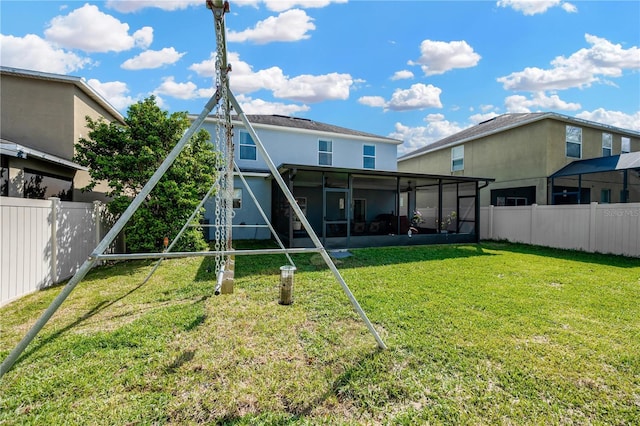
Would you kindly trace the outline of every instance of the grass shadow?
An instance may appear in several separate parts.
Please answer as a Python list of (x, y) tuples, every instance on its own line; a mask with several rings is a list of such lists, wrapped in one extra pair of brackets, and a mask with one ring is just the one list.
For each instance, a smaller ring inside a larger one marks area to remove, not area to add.
[(556, 258), (556, 259), (609, 266), (625, 268), (635, 268), (640, 267), (640, 258), (636, 258), (612, 254), (592, 253), (578, 250), (564, 249), (526, 244), (522, 243), (515, 243), (503, 241), (482, 241), (481, 246), (488, 249), (506, 251), (516, 253)]
[[(141, 289), (148, 281), (147, 278), (139, 284), (128, 291), (124, 294), (110, 301), (105, 300), (100, 302), (88, 311), (72, 322), (60, 329), (41, 339), (31, 343), (15, 362), (16, 365), (28, 359), (34, 354), (38, 352), (41, 348), (54, 341), (65, 333), (108, 308)], [(96, 269), (96, 273), (91, 272), (91, 279), (100, 279), (110, 275), (113, 271), (108, 267), (113, 265), (106, 265), (108, 266)], [(130, 271), (144, 267), (147, 264), (142, 264), (135, 262), (124, 269)], [(117, 263), (122, 266), (121, 262)], [(133, 275), (133, 272), (128, 273)]]

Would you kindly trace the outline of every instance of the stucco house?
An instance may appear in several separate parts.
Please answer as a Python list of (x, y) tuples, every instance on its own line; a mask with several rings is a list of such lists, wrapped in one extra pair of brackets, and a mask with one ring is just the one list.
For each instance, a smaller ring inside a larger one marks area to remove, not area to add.
[(594, 201), (603, 203), (640, 202), (640, 132), (629, 130), (549, 112), (517, 113), (500, 115), (400, 157), (398, 161), (398, 170), (405, 172), (419, 172), (426, 171), (453, 176), (488, 176), (495, 179), (481, 195), (481, 205), (582, 204)]
[(121, 114), (81, 78), (0, 66), (0, 163), (0, 196), (35, 198), (46, 198), (55, 196), (67, 201), (81, 201), (104, 200), (104, 187), (99, 186), (92, 192), (83, 193), (78, 188), (84, 187), (90, 181), (87, 169), (73, 162), (74, 146), (79, 138), (87, 135), (86, 116), (96, 119), (101, 118), (109, 122), (115, 121), (125, 124)]
[[(477, 202), (480, 190), (490, 179), (473, 177), (397, 172), (397, 147), (402, 141), (306, 119), (277, 115), (247, 115), (248, 120), (301, 208), (316, 233), (327, 247), (334, 248), (431, 243), (449, 241), (476, 242), (479, 234), (478, 222), (479, 206)], [(235, 118), (233, 122), (234, 159), (261, 207), (284, 242), (291, 247), (311, 247), (311, 241), (271, 176), (243, 122)], [(241, 180), (237, 175), (234, 181), (234, 239), (271, 239), (270, 229), (254, 226), (264, 224), (264, 220)], [(420, 188), (429, 194), (430, 206), (418, 212), (416, 208), (416, 193)], [(215, 206), (211, 203), (206, 206), (205, 220), (214, 223)], [(216, 117), (208, 117), (202, 127), (215, 134)]]

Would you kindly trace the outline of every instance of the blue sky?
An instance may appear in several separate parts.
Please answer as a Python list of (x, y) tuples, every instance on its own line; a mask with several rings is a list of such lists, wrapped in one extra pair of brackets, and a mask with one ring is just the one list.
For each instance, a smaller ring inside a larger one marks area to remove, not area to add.
[[(640, 1), (492, 0), (488, 1), (232, 0), (226, 18), (231, 86), (246, 113), (292, 115), (404, 140), (399, 156), (502, 113), (549, 111), (640, 131)], [(6, 66), (82, 77), (125, 115), (127, 106), (154, 93), (165, 110), (200, 113), (213, 90), (213, 54), (216, 42), (212, 15), (202, 0), (115, 0), (99, 2), (2, 0), (0, 7), (0, 64)]]

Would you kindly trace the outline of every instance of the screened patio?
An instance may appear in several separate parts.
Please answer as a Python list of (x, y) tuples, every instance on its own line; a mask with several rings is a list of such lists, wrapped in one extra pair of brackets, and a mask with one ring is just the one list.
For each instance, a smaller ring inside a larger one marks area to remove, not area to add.
[[(319, 236), (325, 247), (333, 249), (401, 245), (420, 245), (424, 244), (477, 242), (479, 238), (479, 191), (494, 179), (348, 169), (285, 164), (280, 166), (279, 171), (315, 232)], [(291, 247), (313, 247), (311, 240), (290, 207), (282, 192), (274, 184), (272, 200), (272, 222), (280, 237)]]

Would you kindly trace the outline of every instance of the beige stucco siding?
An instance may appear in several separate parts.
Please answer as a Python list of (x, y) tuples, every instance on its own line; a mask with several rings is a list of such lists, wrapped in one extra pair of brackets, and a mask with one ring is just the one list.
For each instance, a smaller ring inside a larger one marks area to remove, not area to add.
[(67, 159), (71, 159), (73, 155), (73, 146), (67, 142), (72, 139), (74, 131), (73, 124), (69, 118), (74, 114), (73, 85), (36, 79), (20, 78), (4, 74), (2, 78), (1, 114), (2, 132), (3, 138)]

